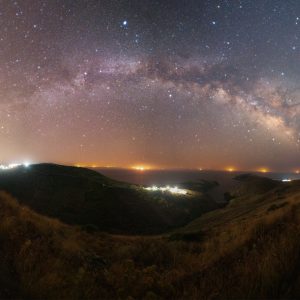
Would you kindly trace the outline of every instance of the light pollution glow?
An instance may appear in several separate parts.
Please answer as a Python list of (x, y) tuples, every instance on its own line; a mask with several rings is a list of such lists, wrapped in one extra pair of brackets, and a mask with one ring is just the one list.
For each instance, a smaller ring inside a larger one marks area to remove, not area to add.
[[(170, 168), (166, 168), (155, 166), (146, 165), (138, 164), (131, 166), (120, 167), (118, 166), (102, 166), (98, 164), (97, 164), (78, 163), (74, 165), (78, 167), (95, 168), (113, 168), (128, 169), (140, 172), (153, 171), (163, 170), (167, 170)], [(229, 167), (218, 169), (207, 169), (199, 168), (199, 167), (194, 169), (192, 168), (189, 170), (208, 171), (223, 171), (223, 170), (227, 172), (252, 172), (267, 173), (272, 172), (270, 168), (266, 167), (261, 167), (254, 169), (246, 170), (240, 169), (236, 167), (231, 166)], [(300, 170), (294, 169), (289, 171), (292, 173), (299, 174)], [(188, 169), (182, 168), (171, 168), (170, 170), (186, 170)]]
[(29, 167), (30, 165), (30, 163), (26, 161), (27, 162), (19, 163), (11, 163), (6, 165), (4, 164), (0, 164), (0, 170), (8, 170), (16, 168), (20, 166)]
[[(155, 166), (145, 165), (137, 165), (124, 167), (112, 166), (102, 166), (99, 164), (79, 163), (74, 164), (75, 167), (88, 168), (94, 169), (97, 168), (115, 168), (128, 169), (133, 170), (139, 172), (153, 171), (164, 170), (168, 170), (167, 168), (153, 167)], [(238, 168), (234, 167), (227, 167), (225, 168), (221, 168), (220, 170), (212, 169), (205, 169), (201, 168), (191, 169), (189, 170), (208, 171), (218, 171), (223, 170), (227, 172), (245, 172), (249, 171), (252, 172), (267, 173), (272, 171), (269, 168), (265, 167), (261, 167), (256, 169), (250, 170), (239, 170)], [(28, 167), (32, 163), (28, 161), (24, 161), (23, 163), (16, 163), (0, 164), (0, 170), (7, 170), (22, 166)], [(290, 171), (291, 173), (300, 174), (300, 171), (297, 169), (295, 169)], [(181, 169), (174, 169), (176, 170), (180, 170)], [(181, 170), (186, 170), (187, 169), (183, 169)]]
[(265, 169), (275, 171), (299, 170), (300, 144), (300, 50), (299, 27), (296, 12), (300, 10), (300, 1), (266, 1), (265, 6), (258, 1), (246, 1), (247, 5), (241, 5), (239, 1), (141, 1), (136, 5), (124, 5), (124, 1), (76, 1), (29, 0), (25, 1), (4, 1), (1, 10), (0, 43), (0, 161), (22, 161), (25, 156), (37, 162), (49, 162), (94, 167), (111, 166), (134, 169), (139, 172), (155, 169), (192, 169), (236, 171)]

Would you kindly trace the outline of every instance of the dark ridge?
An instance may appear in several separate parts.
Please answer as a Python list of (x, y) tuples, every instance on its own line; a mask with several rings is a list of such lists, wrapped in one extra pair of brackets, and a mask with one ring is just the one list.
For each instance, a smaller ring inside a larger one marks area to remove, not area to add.
[(275, 180), (268, 178), (259, 176), (252, 174), (243, 174), (236, 176), (234, 179), (240, 182), (240, 184), (235, 192), (239, 195), (250, 193), (253, 194), (261, 194), (276, 188), (282, 185), (282, 181)]
[(0, 190), (4, 190), (17, 198), (19, 202), (28, 206), (41, 214), (59, 219), (66, 223), (83, 226), (83, 228), (117, 233), (148, 234), (159, 233), (185, 224), (203, 213), (219, 207), (212, 199), (200, 193), (196, 193), (188, 198), (166, 194), (149, 193), (139, 186), (113, 180), (95, 171), (89, 169), (50, 164), (37, 164), (27, 167), (23, 166), (10, 170), (0, 172)]

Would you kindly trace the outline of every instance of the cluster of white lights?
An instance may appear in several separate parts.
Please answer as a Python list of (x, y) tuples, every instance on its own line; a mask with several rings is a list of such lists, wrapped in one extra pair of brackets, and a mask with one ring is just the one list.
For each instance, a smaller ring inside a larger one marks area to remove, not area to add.
[(154, 186), (149, 187), (145, 188), (146, 190), (151, 191), (156, 191), (169, 192), (173, 194), (178, 194), (185, 195), (187, 194), (187, 190), (183, 189), (181, 189), (175, 186), (175, 187), (166, 186), (164, 187), (158, 187), (154, 185)]
[(289, 179), (282, 179), (282, 182), (291, 182), (293, 180)]
[(0, 164), (0, 170), (8, 170), (21, 166), (27, 167), (31, 164), (29, 162), (25, 162), (21, 164), (17, 163), (13, 163), (6, 165)]

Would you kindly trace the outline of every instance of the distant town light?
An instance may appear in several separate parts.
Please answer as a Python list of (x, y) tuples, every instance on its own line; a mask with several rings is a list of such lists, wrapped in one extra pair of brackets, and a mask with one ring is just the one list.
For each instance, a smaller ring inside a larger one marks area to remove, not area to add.
[(132, 169), (134, 170), (141, 171), (145, 171), (150, 169), (150, 167), (149, 166), (139, 165), (135, 165), (137, 166), (133, 166)]
[(136, 170), (143, 171), (145, 170), (145, 167), (141, 166), (137, 166), (139, 167), (135, 167)]
[(145, 188), (146, 190), (151, 191), (156, 191), (169, 192), (173, 194), (176, 194), (185, 195), (189, 192), (187, 190), (178, 188), (177, 186), (172, 187), (168, 186), (162, 187), (158, 187), (154, 185), (153, 186)]
[(264, 173), (266, 173), (270, 171), (266, 168), (261, 168), (257, 171), (259, 172)]
[(23, 164), (23, 166), (28, 167), (30, 166), (30, 163), (27, 161), (26, 160)]
[(26, 161), (26, 162), (21, 163), (23, 164), (17, 163), (12, 163), (7, 165), (1, 164), (0, 165), (0, 170), (9, 170), (20, 166), (29, 167), (30, 165), (30, 163)]
[(286, 179), (282, 179), (282, 182), (291, 182), (292, 180), (288, 178), (284, 178)]

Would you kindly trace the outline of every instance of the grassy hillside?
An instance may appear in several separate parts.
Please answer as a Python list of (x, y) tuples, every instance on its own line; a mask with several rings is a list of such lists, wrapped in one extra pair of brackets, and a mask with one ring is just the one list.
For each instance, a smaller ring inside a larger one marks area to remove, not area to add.
[(254, 175), (243, 175), (236, 178), (240, 183), (237, 189), (231, 192), (231, 202), (224, 208), (217, 211), (208, 213), (202, 217), (196, 219), (178, 231), (185, 232), (192, 232), (199, 229), (212, 231), (215, 227), (227, 225), (231, 222), (236, 223), (246, 221), (250, 218), (257, 217), (259, 212), (263, 218), (269, 208), (268, 206), (281, 205), (285, 206), (288, 203), (284, 200), (290, 195), (287, 193), (291, 188), (293, 193), (296, 186), (296, 191), (299, 183), (296, 181), (289, 183), (285, 183), (267, 178), (261, 177)]
[[(41, 216), (22, 206), (8, 195), (0, 194), (0, 286), (3, 297), (16, 298), (75, 299), (209, 299), (297, 299), (300, 295), (300, 182), (295, 181), (291, 183), (274, 182), (274, 187), (269, 187), (254, 195), (249, 191), (239, 195), (225, 208), (208, 213), (181, 229), (166, 235), (149, 237), (117, 236), (97, 233), (89, 234), (77, 227), (63, 224), (58, 221)], [(244, 178), (244, 183), (249, 186), (249, 180), (254, 178)]]
[(158, 233), (185, 224), (203, 213), (220, 207), (204, 192), (215, 185), (208, 182), (202, 184), (203, 193), (199, 190), (188, 197), (159, 193), (151, 193), (138, 186), (115, 181), (89, 169), (63, 166), (51, 164), (38, 164), (0, 172), (0, 189), (8, 192), (17, 198), (22, 203), (42, 214), (59, 219), (66, 223), (81, 225), (88, 230), (99, 230), (117, 233)]

